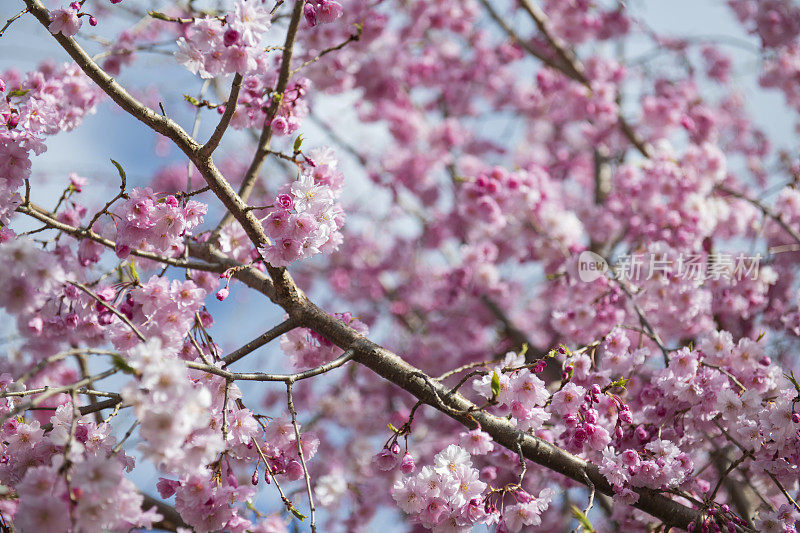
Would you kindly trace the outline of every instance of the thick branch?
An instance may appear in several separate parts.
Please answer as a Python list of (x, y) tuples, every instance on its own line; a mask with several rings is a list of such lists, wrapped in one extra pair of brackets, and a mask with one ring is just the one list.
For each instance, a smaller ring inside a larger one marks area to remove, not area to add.
[[(517, 431), (509, 421), (475, 409), (475, 405), (459, 394), (449, 394), (449, 389), (437, 383), (393, 353), (373, 343), (339, 320), (332, 317), (309, 302), (288, 303), (290, 316), (297, 316), (303, 324), (308, 325), (338, 345), (352, 347), (356, 353), (355, 360), (424, 402), (434, 407), (468, 427), (476, 427), (477, 422), (498, 444), (515, 451), (519, 442), (526, 458), (583, 484), (589, 479), (599, 493), (613, 495), (613, 489), (595, 465), (566, 452), (539, 438)], [(700, 516), (699, 512), (649, 489), (638, 489), (639, 497), (636, 507), (658, 518), (668, 525), (685, 528)]]

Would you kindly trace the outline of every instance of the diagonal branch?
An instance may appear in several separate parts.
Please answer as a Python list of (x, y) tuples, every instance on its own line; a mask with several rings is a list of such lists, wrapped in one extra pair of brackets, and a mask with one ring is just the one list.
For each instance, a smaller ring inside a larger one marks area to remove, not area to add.
[[(267, 111), (263, 128), (259, 138), (255, 154), (240, 186), (238, 194), (241, 199), (246, 202), (252, 192), (261, 168), (268, 155), (273, 132), (272, 122), (278, 110), (291, 75), (291, 63), (295, 41), (300, 22), (302, 18), (305, 0), (296, 0), (284, 43), (279, 75), (270, 106)], [(214, 231), (218, 233), (220, 229), (230, 223), (233, 219), (233, 213), (227, 212)]]
[(226, 131), (235, 112), (243, 78), (242, 74), (236, 73), (233, 78), (229, 97), (225, 105), (225, 110), (219, 122), (211, 136), (206, 143), (200, 150), (200, 155), (205, 156), (209, 156), (218, 146), (223, 136)]
[(226, 367), (242, 358), (264, 345), (295, 328), (295, 321), (290, 318), (254, 339), (228, 355), (223, 360), (223, 366)]

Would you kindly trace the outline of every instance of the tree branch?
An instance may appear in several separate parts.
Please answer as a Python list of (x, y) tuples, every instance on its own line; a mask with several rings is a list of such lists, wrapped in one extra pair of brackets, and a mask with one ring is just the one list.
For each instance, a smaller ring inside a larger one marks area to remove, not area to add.
[(218, 124), (208, 141), (200, 149), (200, 156), (209, 156), (218, 146), (223, 136), (226, 131), (235, 112), (243, 78), (242, 74), (236, 73), (233, 78), (229, 97), (225, 105), (225, 110)]
[[(291, 73), (291, 63), (295, 41), (300, 22), (302, 18), (305, 0), (296, 0), (284, 43), (279, 76), (270, 106), (266, 114), (264, 125), (258, 142), (255, 154), (240, 186), (238, 194), (245, 203), (248, 199), (254, 187), (261, 168), (268, 154), (273, 132), (272, 122), (278, 110), (281, 100), (275, 96), (282, 97), (286, 89)], [(215, 229), (215, 233), (232, 221), (233, 213), (227, 212)]]

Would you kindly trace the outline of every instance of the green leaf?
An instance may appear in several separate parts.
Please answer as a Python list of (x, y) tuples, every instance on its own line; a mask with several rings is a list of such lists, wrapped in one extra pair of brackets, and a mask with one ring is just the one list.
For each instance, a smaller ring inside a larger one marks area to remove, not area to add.
[(594, 532), (595, 530), (592, 525), (588, 518), (583, 511), (573, 504), (571, 507), (571, 511), (573, 515), (578, 521), (582, 530), (589, 532)]
[(151, 10), (148, 10), (148, 15), (153, 18), (166, 21), (171, 21), (170, 17), (165, 14), (164, 13)]
[(303, 140), (304, 140), (302, 135), (298, 135), (294, 142), (293, 149), (295, 153), (299, 153)]
[(798, 394), (799, 397), (800, 395), (800, 384), (795, 377), (793, 373), (793, 371), (792, 371), (788, 374), (784, 373), (784, 375), (792, 384), (796, 390)]
[(493, 394), (493, 397), (497, 397), (501, 391), (500, 377), (497, 372), (494, 372), (491, 379), (491, 390)]
[(524, 356), (527, 352), (529, 348), (528, 344), (527, 343), (523, 343), (522, 347), (518, 355), (520, 356)]
[(190, 95), (186, 94), (184, 94), (184, 99), (192, 105), (197, 107), (201, 107), (203, 104), (196, 98)]
[(125, 373), (134, 375), (137, 373), (135, 369), (130, 366), (119, 354), (113, 354), (112, 357), (113, 366), (118, 369)]
[(756, 340), (756, 342), (760, 342), (764, 337), (766, 334), (766, 330), (760, 332)]
[(110, 160), (115, 167), (116, 167), (121, 179), (124, 181), (126, 180), (126, 174), (120, 163), (112, 159), (110, 159)]
[(289, 508), (291, 509), (290, 510), (295, 517), (302, 521), (307, 517), (301, 513), (293, 506)]
[(132, 281), (133, 281), (138, 285), (140, 281), (139, 275), (135, 265), (135, 261), (132, 260), (128, 265), (128, 270)]
[(619, 387), (625, 389), (626, 385), (629, 380), (629, 378), (621, 378), (615, 381), (614, 381), (609, 384), (610, 387)]
[(7, 95), (7, 97), (17, 97), (26, 95), (30, 90), (31, 89), (15, 89), (17, 90), (10, 91)]

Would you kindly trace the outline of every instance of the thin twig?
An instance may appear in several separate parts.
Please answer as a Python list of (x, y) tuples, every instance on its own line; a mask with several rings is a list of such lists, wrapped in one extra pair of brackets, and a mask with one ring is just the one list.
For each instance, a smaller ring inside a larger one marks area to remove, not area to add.
[(12, 23), (18, 19), (28, 11), (27, 7), (14, 16), (8, 19), (2, 28), (0, 28), (0, 37), (2, 37), (5, 32)]
[(25, 411), (29, 408), (37, 406), (49, 398), (55, 395), (72, 391), (80, 388), (110, 376), (117, 372), (117, 368), (112, 368), (98, 374), (82, 379), (77, 382), (70, 385), (55, 387), (46, 387), (42, 390), (40, 395), (33, 399), (22, 403), (7, 413), (0, 416), (0, 424), (4, 423), (8, 419), (12, 418)]
[(734, 190), (722, 184), (716, 186), (717, 189), (737, 198), (741, 199), (750, 203), (761, 211), (766, 216), (772, 219), (777, 223), (800, 245), (800, 233), (783, 220), (781, 216), (770, 208), (758, 200), (751, 198), (744, 194)]
[[(273, 132), (272, 121), (276, 115), (291, 75), (291, 63), (296, 36), (303, 14), (305, 0), (296, 0), (289, 25), (287, 31), (278, 79), (270, 106), (266, 113), (265, 121), (258, 142), (255, 154), (239, 188), (238, 195), (243, 202), (247, 201), (255, 185), (259, 172), (268, 153)], [(214, 235), (218, 235), (219, 231), (233, 220), (233, 212), (227, 211), (214, 231)]]
[(315, 505), (313, 499), (313, 495), (310, 476), (308, 470), (304, 456), (300, 431), (297, 422), (297, 414), (294, 407), (292, 393), (292, 382), (286, 382), (287, 398), (287, 402), (293, 425), (296, 438), (297, 449), (304, 475), (310, 510), (310, 528), (312, 533), (316, 533), (315, 512)]
[(223, 367), (226, 367), (244, 357), (264, 345), (270, 342), (276, 338), (290, 331), (296, 327), (296, 321), (289, 317), (288, 319), (259, 336), (228, 355), (223, 360)]
[(200, 150), (200, 156), (210, 156), (217, 147), (226, 131), (235, 112), (243, 78), (242, 74), (236, 73), (233, 78), (230, 93), (225, 105), (225, 110), (220, 120), (210, 138)]
[(341, 366), (353, 359), (355, 352), (352, 350), (347, 350), (338, 358), (330, 362), (306, 371), (293, 374), (242, 373), (236, 373), (225, 370), (212, 365), (206, 365), (188, 361), (185, 365), (190, 368), (203, 371), (223, 377), (231, 381), (235, 381), (239, 380), (248, 381), (279, 382), (292, 383), (319, 375)]
[(76, 287), (94, 299), (101, 305), (107, 308), (116, 316), (127, 325), (142, 342), (146, 342), (146, 339), (139, 329), (122, 313), (114, 307), (114, 306), (103, 300), (87, 287), (79, 282), (75, 281), (68, 281), (68, 283)]

